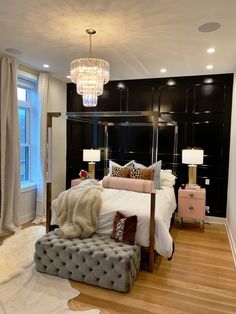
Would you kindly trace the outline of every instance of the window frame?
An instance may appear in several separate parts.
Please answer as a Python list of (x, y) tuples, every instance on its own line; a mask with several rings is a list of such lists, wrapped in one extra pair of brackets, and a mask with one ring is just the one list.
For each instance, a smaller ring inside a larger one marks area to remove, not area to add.
[(18, 104), (18, 115), (20, 109), (25, 110), (26, 114), (26, 124), (25, 143), (20, 143), (20, 149), (28, 147), (28, 163), (27, 167), (28, 175), (28, 180), (26, 180), (22, 181), (20, 176), (20, 182), (21, 188), (23, 188), (31, 183), (32, 183), (32, 162), (33, 164), (32, 155), (32, 145), (33, 137), (32, 116), (35, 112), (34, 108), (36, 105), (33, 101), (33, 93), (38, 91), (37, 90), (37, 81), (33, 81), (33, 80), (21, 75), (17, 75), (17, 88), (22, 88), (26, 90), (26, 101), (18, 100), (18, 96), (17, 98)]

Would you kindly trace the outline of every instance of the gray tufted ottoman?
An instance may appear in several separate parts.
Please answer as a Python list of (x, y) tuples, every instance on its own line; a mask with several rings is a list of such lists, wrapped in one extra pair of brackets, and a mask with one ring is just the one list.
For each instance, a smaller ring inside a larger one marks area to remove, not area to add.
[(36, 250), (34, 259), (37, 271), (59, 276), (77, 281), (84, 282), (89, 284), (122, 292), (128, 292), (132, 286), (135, 279), (139, 271), (140, 263), (140, 247), (136, 245), (132, 246), (111, 239), (109, 235), (94, 234), (91, 238), (83, 239), (76, 238), (72, 239), (65, 239), (58, 236), (52, 231), (47, 234), (38, 240), (35, 245)]

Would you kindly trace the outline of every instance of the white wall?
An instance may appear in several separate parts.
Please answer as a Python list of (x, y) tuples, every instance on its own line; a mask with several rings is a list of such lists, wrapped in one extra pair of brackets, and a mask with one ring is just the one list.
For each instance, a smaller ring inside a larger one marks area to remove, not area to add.
[(230, 150), (229, 171), (228, 188), (227, 211), (227, 224), (230, 237), (231, 247), (234, 255), (235, 265), (236, 263), (236, 73), (234, 76), (233, 95), (232, 106), (231, 125), (231, 129)]
[[(53, 187), (53, 198), (57, 196), (61, 191), (65, 190), (66, 174), (66, 120), (60, 118), (56, 119), (56, 117), (53, 121), (53, 138), (52, 136), (53, 144), (53, 163), (52, 161), (53, 169), (52, 175)], [(49, 96), (48, 111), (51, 112), (53, 111), (64, 112), (66, 111), (66, 84), (58, 80), (53, 78), (49, 78)], [(22, 191), (20, 197), (20, 222), (23, 223), (30, 220), (35, 217), (36, 196), (36, 192), (35, 188), (30, 190)]]
[(36, 189), (31, 189), (29, 190), (21, 191), (20, 196), (20, 223), (22, 224), (33, 219), (35, 217), (36, 199)]

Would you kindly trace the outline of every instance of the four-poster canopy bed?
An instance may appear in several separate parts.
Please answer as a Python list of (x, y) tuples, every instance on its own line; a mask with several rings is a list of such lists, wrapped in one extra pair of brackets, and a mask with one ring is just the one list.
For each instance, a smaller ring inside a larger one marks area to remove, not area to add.
[[(113, 111), (115, 112), (69, 112), (65, 113), (55, 112), (48, 113), (47, 121), (48, 133), (48, 157), (47, 168), (48, 178), (46, 188), (47, 189), (46, 196), (47, 201), (46, 204), (46, 223), (47, 231), (49, 230), (51, 219), (51, 215), (52, 207), (51, 209), (52, 195), (52, 180), (51, 176), (52, 164), (52, 128), (53, 124), (52, 122), (53, 118), (58, 118), (60, 117), (75, 121), (79, 123), (90, 123), (94, 125), (104, 126), (104, 175), (106, 175), (108, 170), (108, 149), (109, 151), (108, 142), (108, 128), (111, 126), (119, 126), (123, 127), (136, 126), (144, 127), (147, 126), (152, 127), (152, 145), (151, 158), (152, 164), (157, 163), (158, 149), (158, 126), (165, 125), (174, 127), (173, 159), (173, 172), (176, 163), (177, 153), (178, 127), (175, 121), (168, 119), (168, 116), (164, 116), (156, 111), (133, 111), (119, 112)], [(149, 271), (153, 271), (154, 264), (155, 244), (155, 224), (156, 190), (151, 187), (148, 192), (150, 195), (150, 206), (149, 229), (149, 244), (148, 248), (149, 256)]]

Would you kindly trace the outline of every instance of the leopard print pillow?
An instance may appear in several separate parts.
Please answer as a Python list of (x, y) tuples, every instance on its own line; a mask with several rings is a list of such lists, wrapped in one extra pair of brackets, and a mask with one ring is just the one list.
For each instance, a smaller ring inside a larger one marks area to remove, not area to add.
[(127, 167), (114, 167), (113, 165), (112, 169), (112, 173), (111, 176), (114, 177), (118, 177), (129, 178), (130, 176), (130, 171), (131, 169)]
[(147, 169), (135, 168), (131, 168), (130, 177), (134, 179), (135, 179), (152, 180), (153, 178), (153, 169)]

